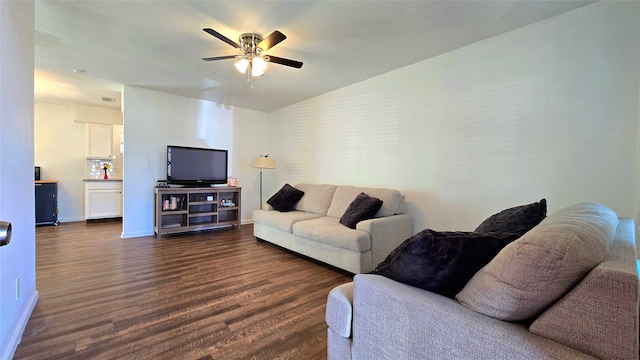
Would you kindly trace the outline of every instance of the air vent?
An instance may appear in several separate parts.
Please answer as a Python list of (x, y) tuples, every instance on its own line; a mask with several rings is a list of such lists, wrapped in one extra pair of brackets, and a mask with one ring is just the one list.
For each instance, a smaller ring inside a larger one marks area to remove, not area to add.
[(113, 103), (115, 102), (115, 98), (103, 97), (102, 96), (102, 101), (105, 102)]

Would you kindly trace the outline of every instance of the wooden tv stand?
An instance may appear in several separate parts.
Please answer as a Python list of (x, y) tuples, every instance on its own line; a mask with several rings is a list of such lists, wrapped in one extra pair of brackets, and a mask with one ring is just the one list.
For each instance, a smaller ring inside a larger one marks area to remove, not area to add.
[(159, 241), (164, 234), (175, 234), (193, 231), (226, 227), (236, 227), (240, 225), (241, 215), (241, 187), (221, 187), (169, 188), (155, 188), (155, 219), (154, 231)]

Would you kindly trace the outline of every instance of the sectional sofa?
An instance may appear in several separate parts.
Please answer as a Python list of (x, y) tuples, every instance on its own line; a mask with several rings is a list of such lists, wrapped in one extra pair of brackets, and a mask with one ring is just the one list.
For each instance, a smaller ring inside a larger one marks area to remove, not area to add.
[[(369, 272), (395, 248), (411, 235), (411, 216), (405, 213), (404, 197), (398, 190), (323, 184), (295, 184), (294, 188), (305, 193), (290, 211), (283, 212), (274, 210), (270, 207), (264, 210), (253, 211), (254, 234), (257, 239), (268, 242), (355, 274)], [(372, 219), (361, 221), (352, 229), (340, 223), (340, 219), (352, 202), (361, 192), (382, 200), (382, 206)]]
[(619, 218), (612, 210), (597, 204), (578, 204), (555, 212), (525, 234), (502, 249), (489, 263), (476, 273), (453, 299), (377, 275), (368, 274), (356, 275), (354, 281), (334, 288), (329, 294), (326, 312), (328, 328), (328, 359), (343, 359), (575, 359), (638, 359), (639, 313), (638, 309), (639, 291), (635, 246), (635, 225), (632, 219)]

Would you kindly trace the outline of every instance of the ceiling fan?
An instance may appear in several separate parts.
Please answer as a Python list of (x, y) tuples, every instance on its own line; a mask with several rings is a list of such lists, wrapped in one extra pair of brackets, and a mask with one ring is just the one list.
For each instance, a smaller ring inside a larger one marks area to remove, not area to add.
[(231, 59), (240, 59), (235, 64), (236, 68), (243, 73), (247, 73), (247, 69), (251, 69), (248, 73), (248, 81), (252, 81), (253, 77), (263, 76), (267, 62), (283, 65), (295, 68), (301, 68), (303, 63), (299, 61), (263, 54), (269, 49), (286, 39), (286, 35), (277, 30), (274, 31), (264, 39), (260, 34), (254, 33), (244, 33), (239, 36), (239, 44), (210, 28), (203, 28), (204, 31), (241, 51), (241, 55), (229, 55), (203, 58), (203, 60), (208, 61)]

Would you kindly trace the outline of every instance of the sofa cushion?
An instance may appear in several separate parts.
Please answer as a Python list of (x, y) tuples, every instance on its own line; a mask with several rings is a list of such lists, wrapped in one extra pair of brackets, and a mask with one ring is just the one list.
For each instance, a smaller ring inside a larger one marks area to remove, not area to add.
[(290, 233), (293, 233), (293, 226), (296, 222), (318, 218), (322, 216), (318, 214), (296, 211), (285, 212), (261, 210), (255, 210), (253, 213), (253, 221), (259, 224), (263, 224), (275, 229)]
[(461, 304), (480, 313), (503, 320), (516, 321), (528, 319), (538, 314), (568, 291), (592, 269), (604, 259), (612, 242), (618, 222), (617, 215), (611, 210), (602, 205), (585, 203), (568, 207), (556, 212), (545, 219), (540, 224), (517, 240), (506, 246), (493, 260), (477, 273), (473, 277), (456, 297)]
[(293, 225), (293, 232), (294, 236), (354, 251), (363, 252), (370, 250), (371, 246), (370, 240), (370, 236), (367, 232), (348, 228), (339, 223), (339, 219), (331, 217), (325, 216), (319, 218), (298, 222)]
[(376, 213), (375, 217), (389, 216), (398, 213), (403, 198), (400, 192), (395, 190), (376, 188), (368, 188), (348, 186), (338, 186), (333, 197), (330, 208), (328, 210), (327, 215), (332, 217), (339, 218), (345, 213), (351, 202), (355, 199), (357, 195), (363, 192), (370, 196), (378, 198), (383, 201), (383, 204), (379, 211)]
[(540, 223), (546, 217), (547, 208), (546, 199), (542, 198), (539, 202), (509, 208), (491, 216), (484, 221), (476, 228), (475, 232), (485, 233), (492, 232), (512, 232), (522, 235)]
[(387, 258), (374, 269), (372, 273), (384, 276), (400, 282), (453, 298), (465, 285), (470, 278), (483, 266), (487, 264), (504, 246), (518, 238), (519, 234), (509, 233), (492, 233), (484, 234), (468, 232), (442, 232), (426, 229), (408, 239), (389, 254)]
[(272, 206), (276, 210), (285, 212), (292, 210), (294, 206), (303, 196), (304, 192), (297, 189), (286, 183), (283, 187), (270, 198), (267, 201), (268, 204)]
[(635, 246), (635, 236), (636, 228), (633, 220), (628, 218), (620, 218), (611, 247), (604, 260), (593, 269), (574, 287), (565, 295), (546, 310), (528, 327), (532, 333), (582, 351), (601, 359), (638, 359), (638, 312), (639, 288), (638, 273)]
[(321, 184), (307, 184), (301, 183), (294, 186), (296, 188), (304, 192), (304, 196), (300, 200), (295, 206), (296, 210), (314, 213), (324, 215), (326, 215), (334, 195), (337, 185)]
[(356, 224), (361, 221), (373, 218), (374, 216), (379, 210), (383, 203), (380, 199), (373, 197), (361, 192), (351, 203), (340, 219), (340, 223), (352, 229), (356, 229)]

